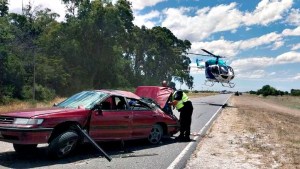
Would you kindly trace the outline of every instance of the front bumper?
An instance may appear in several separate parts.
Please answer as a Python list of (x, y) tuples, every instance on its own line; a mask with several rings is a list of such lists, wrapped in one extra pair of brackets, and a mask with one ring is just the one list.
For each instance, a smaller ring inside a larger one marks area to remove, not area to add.
[(1, 141), (18, 144), (37, 144), (48, 143), (48, 139), (49, 139), (53, 130), (53, 128), (24, 128), (4, 127), (0, 127), (0, 141)]

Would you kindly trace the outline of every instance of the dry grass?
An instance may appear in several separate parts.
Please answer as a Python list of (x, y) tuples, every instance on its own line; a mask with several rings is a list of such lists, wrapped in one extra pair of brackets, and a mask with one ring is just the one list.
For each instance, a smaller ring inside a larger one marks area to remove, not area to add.
[[(274, 160), (279, 168), (300, 168), (300, 110), (297, 115), (294, 111), (290, 111), (293, 113), (283, 112), (279, 112), (277, 108), (278, 104), (273, 107), (271, 104), (265, 105), (263, 101), (267, 99), (273, 102), (277, 102), (279, 98), (269, 98), (253, 99), (253, 97), (245, 96), (235, 97), (236, 102), (235, 106), (238, 107), (239, 113), (238, 112), (239, 119), (241, 119), (245, 129), (253, 135), (243, 142), (243, 147), (255, 153), (263, 154), (264, 167), (275, 167), (269, 164), (274, 164)], [(292, 100), (294, 97), (288, 97), (284, 99)], [(285, 104), (285, 102), (281, 101), (280, 104)], [(253, 104), (246, 104), (250, 102)]]
[(58, 103), (64, 100), (66, 98), (55, 98), (55, 99), (49, 102), (39, 102), (35, 103), (31, 102), (15, 101), (6, 105), (4, 105), (0, 106), (0, 114), (3, 114), (7, 112), (19, 110), (34, 108), (50, 107), (53, 106), (54, 103)]
[(296, 109), (300, 109), (300, 97), (298, 96), (270, 96), (263, 98), (264, 100), (272, 102), (278, 104), (292, 108)]
[[(300, 169), (300, 110), (289, 108), (276, 103), (266, 98), (262, 98), (255, 96), (244, 95), (240, 96), (232, 96), (228, 104), (229, 106), (224, 109), (221, 114), (215, 122), (207, 135), (203, 139), (198, 146), (195, 152), (188, 163), (185, 169), (202, 168), (223, 168), (227, 169), (236, 168), (246, 168), (244, 169), (261, 168), (265, 169), (269, 168)], [(288, 98), (292, 100), (292, 97)]]
[(193, 98), (200, 97), (204, 97), (219, 94), (217, 93), (204, 93), (200, 92), (198, 93), (187, 93), (188, 97)]

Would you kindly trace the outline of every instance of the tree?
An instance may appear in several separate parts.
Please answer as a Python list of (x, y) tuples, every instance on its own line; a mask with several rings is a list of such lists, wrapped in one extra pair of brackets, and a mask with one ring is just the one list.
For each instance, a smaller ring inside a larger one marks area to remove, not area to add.
[(300, 96), (300, 90), (298, 89), (291, 89), (291, 95), (294, 96)]
[[(273, 87), (270, 86), (270, 85), (266, 85), (261, 88), (263, 89), (259, 89), (256, 93), (258, 95), (262, 94), (264, 96), (272, 95), (275, 96), (281, 95), (281, 96), (285, 94), (285, 92), (278, 90), (277, 90)], [(251, 92), (250, 93), (251, 95)]]
[(8, 0), (1, 0), (0, 3), (0, 17), (3, 17), (7, 15), (8, 13), (9, 8), (8, 7)]
[(191, 46), (190, 41), (178, 39), (169, 29), (161, 27), (154, 27), (150, 29), (143, 27), (139, 28), (133, 24), (133, 13), (130, 2), (126, 0), (119, 0), (114, 4), (109, 0), (63, 0), (68, 10), (65, 21), (60, 23), (55, 20), (59, 15), (46, 8), (42, 10), (35, 8), (29, 3), (23, 10), (23, 14), (8, 13), (7, 0), (2, 0), (0, 6), (0, 99), (9, 98), (28, 99), (36, 94), (37, 99), (51, 98), (55, 92), (60, 95), (69, 95), (77, 91), (88, 89), (135, 87), (139, 85), (157, 85), (163, 80), (171, 81), (175, 76), (182, 83), (186, 83), (189, 88), (193, 88), (193, 77), (189, 75), (188, 67), (191, 62), (186, 52)]

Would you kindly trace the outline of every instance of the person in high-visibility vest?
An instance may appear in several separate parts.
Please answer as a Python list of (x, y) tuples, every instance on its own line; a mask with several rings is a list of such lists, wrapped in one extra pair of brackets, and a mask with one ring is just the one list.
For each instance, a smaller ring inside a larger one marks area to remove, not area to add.
[(175, 91), (172, 96), (171, 103), (180, 113), (180, 133), (179, 138), (178, 136), (179, 141), (190, 141), (190, 131), (192, 119), (193, 107), (192, 103), (189, 99), (187, 95), (183, 91), (179, 90), (177, 91)]

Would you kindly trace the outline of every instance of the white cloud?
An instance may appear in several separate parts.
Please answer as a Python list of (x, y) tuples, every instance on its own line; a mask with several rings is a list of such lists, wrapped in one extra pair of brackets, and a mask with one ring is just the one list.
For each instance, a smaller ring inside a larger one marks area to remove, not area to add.
[(217, 32), (231, 30), (238, 28), (241, 23), (240, 16), (241, 18), (241, 12), (235, 9), (236, 3), (232, 3), (228, 5), (222, 5), (216, 6), (212, 8), (208, 8), (208, 7), (200, 9), (195, 12), (195, 16), (188, 15), (195, 9), (193, 8), (169, 8), (164, 10), (165, 18), (162, 23), (162, 26), (170, 29), (174, 34), (180, 38), (184, 39), (188, 39), (191, 41), (198, 41), (202, 39), (206, 38), (212, 34), (212, 33)]
[(194, 17), (190, 14), (196, 9), (192, 8), (169, 8), (164, 10), (165, 19), (162, 22), (162, 26), (169, 28), (176, 36), (182, 39), (187, 39), (191, 41), (198, 41), (207, 38), (212, 34), (217, 32), (226, 31), (233, 31), (242, 26), (261, 25), (267, 25), (275, 21), (282, 19), (286, 11), (290, 9), (292, 5), (293, 0), (262, 0), (257, 6), (253, 12), (243, 12), (237, 9), (237, 3), (231, 3), (227, 5), (220, 5), (212, 7), (206, 7), (198, 10), (194, 12)]
[(300, 26), (300, 9), (292, 9), (289, 15), (286, 20), (286, 22), (291, 24), (292, 25)]
[(145, 14), (147, 15), (141, 15), (137, 12), (134, 13), (135, 17), (134, 21), (132, 22), (136, 25), (140, 27), (143, 25), (147, 27), (147, 28), (151, 28), (155, 26), (156, 24), (156, 22), (152, 19), (159, 17), (159, 13), (160, 14), (158, 11), (150, 11), (152, 12)]
[(256, 58), (251, 58), (235, 60), (232, 62), (230, 66), (233, 67), (233, 68), (235, 71), (240, 73), (251, 72), (254, 70), (258, 70), (264, 68), (273, 64), (274, 63), (274, 59), (273, 58), (265, 57), (260, 57)]
[(273, 45), (273, 49), (281, 47), (284, 43), (282, 40), (282, 35), (274, 32), (271, 32), (271, 33), (258, 37), (245, 40), (235, 41), (237, 42), (231, 41), (229, 41), (222, 39), (209, 42), (194, 42), (192, 43), (191, 52), (194, 53), (200, 53), (202, 48), (212, 51), (214, 54), (218, 55), (222, 55), (228, 57), (233, 57), (237, 55), (241, 50), (245, 50), (257, 47), (263, 45), (271, 44)]
[(167, 0), (129, 0), (132, 4), (132, 8), (135, 10), (141, 10), (145, 8), (145, 7), (154, 6), (159, 3)]
[(275, 42), (274, 43), (272, 49), (272, 50), (276, 50), (283, 46), (284, 44), (284, 42), (282, 41), (277, 41)]
[(256, 8), (253, 12), (249, 13), (250, 12), (245, 13), (244, 18), (243, 16), (243, 21), (245, 24), (246, 25), (252, 25), (256, 24), (267, 25), (272, 22), (277, 20), (282, 19), (282, 15), (289, 9), (292, 7), (293, 1), (294, 0), (262, 0), (256, 7)]
[(60, 21), (64, 20), (65, 14), (65, 8), (61, 1), (61, 0), (24, 0), (10, 0), (9, 3), (9, 11), (12, 12), (21, 14), (22, 12), (22, 1), (24, 6), (27, 5), (28, 5), (29, 1), (31, 2), (34, 8), (37, 7), (41, 6), (41, 9), (47, 8), (51, 9), (51, 11), (59, 14), (60, 16), (58, 19), (58, 21)]
[(300, 53), (292, 51), (290, 52), (288, 52), (278, 56), (275, 60), (275, 63), (278, 64), (282, 64), (291, 63), (300, 62)]
[[(271, 74), (263, 73), (260, 71), (255, 72), (257, 70), (262, 70), (267, 67), (271, 66), (276, 65), (291, 63), (300, 63), (300, 53), (294, 52), (287, 52), (275, 57), (277, 58), (263, 57), (250, 58), (235, 60), (233, 61), (230, 66), (233, 67), (233, 68), (240, 78), (241, 77), (245, 77), (249, 78), (254, 77), (260, 77), (256, 74), (260, 73), (260, 75), (270, 76), (275, 74), (275, 72), (269, 73)], [(254, 71), (255, 76), (250, 76)]]
[(242, 78), (244, 77), (252, 79), (259, 79), (264, 77), (268, 74), (263, 70), (253, 70), (255, 71), (244, 73), (246, 74), (241, 74), (238, 76)]
[(300, 80), (300, 74), (299, 72), (297, 75), (294, 75), (296, 76), (292, 78), (295, 80)]
[(274, 32), (272, 32), (267, 34), (256, 38), (252, 38), (247, 40), (242, 41), (238, 41), (235, 43), (240, 43), (239, 46), (240, 49), (248, 49), (259, 46), (266, 44), (269, 44), (273, 42), (277, 42), (277, 41), (281, 40), (282, 36), (281, 35)]
[(300, 49), (300, 43), (296, 44), (293, 45), (291, 50), (296, 50)]
[(300, 26), (296, 27), (298, 28), (292, 29), (287, 29), (283, 30), (282, 34), (285, 36), (300, 36)]
[(191, 53), (202, 53), (204, 54), (202, 50), (200, 49), (206, 49), (213, 53), (217, 55), (223, 55), (221, 56), (231, 57), (237, 55), (238, 51), (238, 45), (231, 41), (221, 40), (223, 39), (209, 42), (196, 42), (192, 43), (191, 49)]

